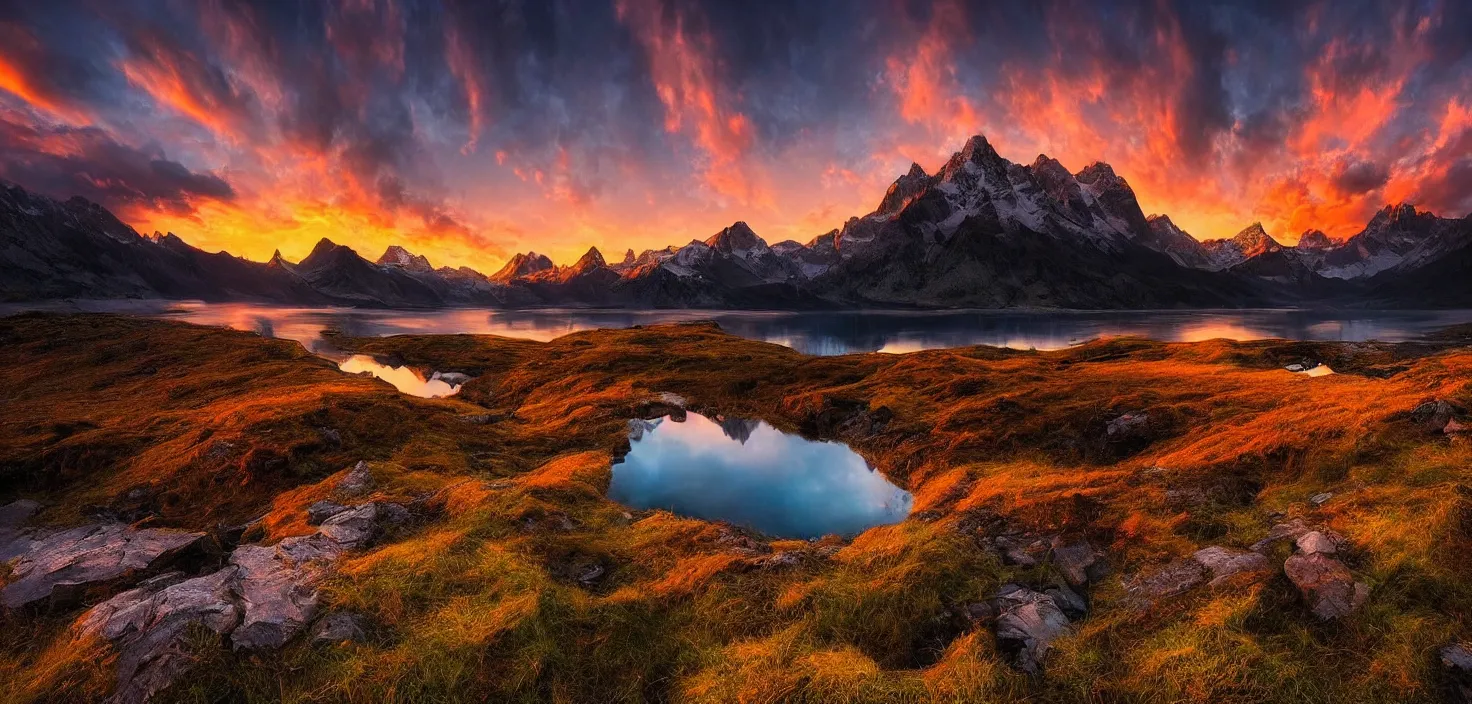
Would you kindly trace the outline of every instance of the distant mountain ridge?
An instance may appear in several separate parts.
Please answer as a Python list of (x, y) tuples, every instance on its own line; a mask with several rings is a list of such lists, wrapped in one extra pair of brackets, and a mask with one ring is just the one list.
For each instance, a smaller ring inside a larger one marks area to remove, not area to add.
[(495, 307), (582, 306), (806, 309), (852, 307), (1023, 307), (1100, 309), (1322, 305), (1436, 307), (1472, 303), (1472, 282), (1462, 275), (1472, 263), (1472, 221), (1437, 217), (1406, 204), (1385, 207), (1357, 234), (1340, 243), (1313, 229), (1287, 247), (1255, 222), (1230, 239), (1197, 241), (1164, 215), (1144, 215), (1129, 183), (1101, 161), (1073, 173), (1045, 154), (1026, 165), (1008, 161), (977, 135), (932, 175), (915, 163), (888, 188), (873, 211), (804, 243), (789, 240), (770, 245), (742, 221), (701, 240), (625, 256), (613, 264), (592, 247), (575, 263), (561, 267), (537, 252), (518, 253), (490, 277), (469, 268), (433, 267), (428, 259), (395, 244), (373, 262), (324, 237), (301, 262), (289, 263), (278, 252), (265, 264), (194, 248), (172, 233), (143, 237), (97, 205), (76, 197), (62, 202), (4, 183), (0, 190), (0, 299), (155, 297), (388, 307), (490, 306)]

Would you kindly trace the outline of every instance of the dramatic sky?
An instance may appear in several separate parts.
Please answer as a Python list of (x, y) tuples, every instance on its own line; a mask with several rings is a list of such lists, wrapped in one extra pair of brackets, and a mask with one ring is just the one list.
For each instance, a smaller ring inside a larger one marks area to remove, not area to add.
[(914, 161), (932, 171), (971, 134), (984, 133), (1004, 156), (1024, 163), (1045, 152), (1074, 170), (1106, 160), (1133, 185), (1146, 212), (1163, 212), (1200, 239), (1229, 236), (1256, 219), (1289, 243), (1308, 227), (1347, 237), (1384, 203), (1408, 201), (1452, 217), (1472, 211), (1472, 4), (1463, 0), (1388, 2), (1018, 0), (1012, 3), (947, 0), (262, 0), (0, 0), (0, 177), (55, 196), (81, 195), (102, 203), (142, 232), (170, 230), (201, 246), (265, 260), (276, 247), (296, 260), (324, 235), (372, 257), (398, 242), (440, 264), (495, 269), (510, 252), (535, 249), (566, 263), (593, 244), (609, 255), (702, 238), (740, 218), (768, 240), (808, 239), (874, 207), (889, 183)]

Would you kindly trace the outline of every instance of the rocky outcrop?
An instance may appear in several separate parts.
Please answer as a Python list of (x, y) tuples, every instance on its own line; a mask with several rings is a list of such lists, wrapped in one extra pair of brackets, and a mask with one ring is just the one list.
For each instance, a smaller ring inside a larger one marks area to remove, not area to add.
[(1200, 549), (1192, 555), (1194, 560), (1210, 571), (1212, 578), (1207, 586), (1216, 587), (1236, 579), (1261, 579), (1273, 573), (1273, 564), (1265, 555), (1251, 551), (1239, 551), (1217, 546)]
[(348, 496), (362, 495), (372, 488), (373, 482), (369, 467), (366, 461), (359, 461), (337, 485), (337, 491)]
[(1052, 541), (1051, 560), (1070, 586), (1079, 587), (1087, 584), (1102, 566), (1099, 560), (1099, 555), (1087, 541), (1080, 539), (1070, 539), (1060, 536)]
[(1331, 531), (1314, 530), (1304, 533), (1296, 539), (1297, 552), (1284, 563), (1284, 573), (1298, 589), (1303, 600), (1313, 614), (1323, 621), (1335, 620), (1346, 616), (1363, 604), (1369, 594), (1368, 586), (1356, 580), (1348, 568), (1335, 556), (1346, 544), (1345, 539)]
[[(38, 605), (49, 600), (71, 600), (91, 588), (131, 580), (160, 571), (192, 549), (203, 549), (208, 540), (206, 534), (154, 529), (135, 529), (124, 524), (94, 524), (56, 531), (40, 529), (12, 531), (9, 540), (0, 545), (0, 562), (14, 560), (9, 581), (0, 593), (0, 604), (12, 609)], [(12, 509), (14, 515), (25, 513), (23, 509)]]
[[(181, 650), (185, 633), (192, 624), (225, 638), (236, 650), (277, 649), (304, 631), (317, 614), (319, 602), (318, 584), (343, 553), (368, 546), (386, 526), (408, 520), (408, 509), (395, 504), (370, 502), (355, 506), (317, 507), (328, 514), (315, 534), (286, 538), (273, 546), (249, 545), (236, 548), (224, 569), (194, 578), (175, 572), (153, 578), (90, 609), (74, 626), (79, 636), (100, 638), (112, 643), (119, 654), (118, 686), (112, 700), (119, 703), (145, 702), (190, 668), (194, 660)], [(314, 638), (321, 640), (350, 640), (362, 637), (355, 620), (351, 627), (336, 620), (318, 626)]]
[(98, 605), (84, 614), (75, 627), (79, 636), (111, 641), (118, 653), (117, 687), (110, 701), (120, 704), (144, 703), (194, 666), (196, 660), (182, 648), (186, 633), (191, 627), (202, 628), (222, 637), (228, 636), (239, 624), (242, 608), (235, 594), (239, 571), (233, 566), (202, 577), (186, 578), (182, 573), (169, 573), (147, 581)]
[(1011, 659), (1014, 665), (1026, 673), (1035, 674), (1041, 671), (1043, 661), (1054, 640), (1069, 630), (1070, 621), (1053, 596), (1014, 584), (1009, 584), (1002, 587), (992, 602), (992, 613), (996, 614), (995, 626), (998, 648)]

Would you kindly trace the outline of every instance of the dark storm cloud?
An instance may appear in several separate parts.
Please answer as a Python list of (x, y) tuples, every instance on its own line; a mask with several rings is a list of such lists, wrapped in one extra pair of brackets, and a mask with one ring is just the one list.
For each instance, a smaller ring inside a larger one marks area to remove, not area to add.
[(1340, 192), (1346, 194), (1361, 194), (1383, 187), (1389, 179), (1390, 172), (1387, 166), (1371, 161), (1342, 162), (1333, 175), (1333, 182)]
[(39, 128), (0, 120), (0, 177), (59, 198), (80, 195), (117, 211), (126, 213), (138, 207), (181, 213), (192, 212), (196, 202), (202, 200), (229, 201), (237, 195), (231, 185), (214, 174), (195, 172), (167, 158), (161, 149), (138, 149), (118, 143), (100, 129), (67, 127)]

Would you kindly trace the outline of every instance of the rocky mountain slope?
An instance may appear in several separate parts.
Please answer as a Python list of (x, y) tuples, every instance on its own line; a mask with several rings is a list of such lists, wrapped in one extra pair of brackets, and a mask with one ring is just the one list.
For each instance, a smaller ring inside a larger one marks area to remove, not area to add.
[[(1075, 174), (1044, 154), (1026, 166), (1006, 160), (977, 135), (932, 175), (916, 163), (885, 192), (874, 210), (810, 241), (769, 244), (743, 221), (689, 244), (625, 255), (611, 263), (594, 247), (572, 265), (560, 266), (535, 251), (515, 255), (491, 277), (468, 268), (434, 267), (427, 258), (394, 245), (374, 262), (326, 239), (295, 265), (278, 256), (263, 264), (191, 247), (172, 233), (143, 238), (101, 207), (78, 198), (60, 202), (6, 184), (0, 192), (0, 299), (147, 297), (392, 307), (485, 306), (501, 307), (572, 306), (752, 308), (901, 307), (1022, 307), (1112, 309), (1334, 304), (1438, 307), (1459, 304), (1458, 260), (1472, 241), (1472, 222), (1443, 218), (1401, 204), (1381, 211), (1356, 235), (1338, 243), (1317, 231), (1305, 232), (1294, 246), (1284, 245), (1255, 223), (1230, 239), (1198, 241), (1163, 215), (1145, 216), (1129, 184), (1105, 163), (1090, 164)], [(1422, 268), (1436, 273), (1447, 282), (1439, 287), (1420, 286)]]

